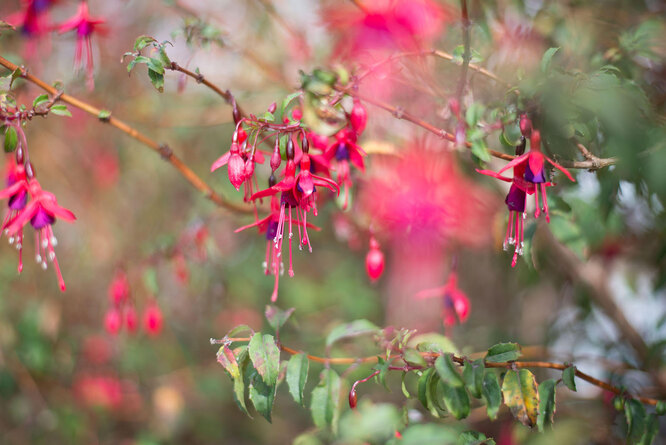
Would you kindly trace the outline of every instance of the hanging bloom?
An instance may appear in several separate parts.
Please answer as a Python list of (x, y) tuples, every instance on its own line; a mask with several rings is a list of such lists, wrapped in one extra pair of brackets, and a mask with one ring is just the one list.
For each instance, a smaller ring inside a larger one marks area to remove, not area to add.
[(366, 109), (357, 98), (355, 98), (353, 107), (349, 117), (349, 121), (352, 128), (357, 135), (360, 135), (364, 130), (366, 126), (367, 122), (367, 111)]
[(381, 247), (373, 235), (369, 242), (369, 250), (366, 256), (366, 271), (368, 276), (372, 282), (377, 281), (381, 276), (383, 272), (385, 263), (384, 260), (384, 255), (380, 248)]
[(8, 236), (13, 237), (17, 236), (22, 241), (23, 227), (29, 222), (36, 231), (35, 240), (36, 244), (36, 260), (45, 270), (47, 267), (47, 259), (53, 262), (61, 290), (65, 292), (65, 284), (59, 266), (54, 249), (57, 244), (57, 240), (53, 233), (52, 226), (56, 221), (56, 217), (72, 223), (76, 218), (72, 212), (58, 205), (55, 196), (51, 193), (44, 191), (35, 177), (29, 179), (23, 179), (0, 192), (0, 199), (8, 198), (21, 189), (27, 188), (31, 201), (13, 219), (9, 220), (4, 228)]
[(11, 15), (7, 18), (7, 22), (12, 26), (19, 27), (22, 33), (27, 37), (41, 37), (47, 34), (50, 29), (49, 16), (49, 9), (57, 0), (22, 0), (22, 10), (16, 13)]
[(149, 335), (154, 336), (159, 335), (162, 329), (163, 319), (162, 312), (157, 304), (154, 300), (150, 302), (145, 310), (143, 320), (144, 324), (144, 328)]
[(545, 161), (547, 161), (554, 167), (561, 171), (569, 179), (574, 182), (576, 181), (567, 170), (543, 154), (540, 149), (541, 138), (539, 130), (532, 130), (530, 138), (530, 151), (514, 159), (502, 168), (497, 174), (500, 174), (509, 169), (518, 166), (524, 167), (524, 177), (525, 181), (534, 184), (535, 206), (535, 218), (539, 217), (541, 208), (539, 204), (539, 191), (541, 192), (543, 207), (542, 209), (545, 214), (547, 223), (550, 221), (547, 202), (546, 187), (550, 185), (546, 178)]
[(76, 30), (77, 36), (77, 40), (74, 65), (76, 70), (80, 69), (82, 65), (82, 61), (85, 52), (87, 85), (90, 90), (94, 89), (94, 81), (93, 72), (94, 68), (93, 61), (93, 55), (91, 39), (92, 35), (96, 30), (99, 25), (106, 21), (101, 18), (94, 18), (90, 16), (87, 1), (84, 0), (79, 3), (77, 13), (68, 20), (58, 26), (57, 29), (61, 34), (69, 31)]
[(361, 171), (365, 171), (364, 159), (362, 158), (367, 155), (364, 150), (356, 143), (358, 133), (348, 128), (344, 128), (335, 135), (336, 141), (324, 152), (324, 156), (331, 161), (335, 158), (337, 173), (337, 183), (344, 188), (344, 199), (342, 207), (343, 210), (347, 209), (350, 189), (354, 186), (351, 176), (350, 163)]
[(124, 271), (119, 269), (116, 272), (109, 286), (108, 291), (108, 295), (111, 303), (116, 306), (120, 306), (129, 298), (130, 292), (129, 284), (127, 276)]
[(449, 328), (458, 322), (463, 323), (467, 320), (470, 310), (470, 302), (466, 295), (457, 286), (457, 272), (453, 269), (449, 275), (448, 281), (444, 286), (432, 289), (428, 289), (418, 292), (414, 297), (418, 299), (437, 297), (441, 297), (443, 306), (442, 313), (442, 319), (445, 327)]
[(230, 182), (236, 190), (239, 190), (241, 185), (245, 184), (245, 193), (244, 200), (249, 201), (252, 194), (255, 164), (256, 163), (262, 164), (264, 161), (264, 157), (263, 153), (253, 147), (248, 149), (246, 142), (247, 140), (247, 134), (240, 126), (234, 133), (232, 137), (232, 143), (229, 151), (216, 160), (211, 166), (211, 173), (223, 166), (228, 164), (228, 173)]

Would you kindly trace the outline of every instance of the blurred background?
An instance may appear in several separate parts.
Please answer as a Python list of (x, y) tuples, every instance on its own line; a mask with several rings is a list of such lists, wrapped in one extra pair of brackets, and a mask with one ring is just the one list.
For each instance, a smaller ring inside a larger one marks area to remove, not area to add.
[[(470, 69), (460, 103), (465, 114), (464, 137), (477, 147), (474, 155), (368, 103), (368, 128), (358, 143), (369, 153), (366, 173), (355, 172), (351, 207), (344, 213), (333, 199), (322, 198), (312, 252), (294, 252), (295, 277), (281, 279), (279, 307), (296, 309), (280, 336), (285, 345), (323, 356), (326, 336), (335, 325), (364, 317), (377, 325), (446, 333), (462, 353), (481, 351), (500, 341), (518, 341), (535, 357), (576, 364), (581, 370), (643, 395), (664, 399), (666, 376), (663, 368), (666, 339), (665, 103), (666, 95), (666, 3), (658, 0), (552, 1), (468, 1), (473, 61), (501, 78), (497, 82)], [(231, 383), (217, 362), (209, 338), (221, 338), (238, 323), (268, 330), (263, 314), (273, 288), (273, 279), (262, 274), (266, 238), (250, 230), (235, 235), (234, 229), (252, 222), (252, 217), (216, 208), (166, 163), (132, 139), (71, 106), (72, 117), (34, 118), (24, 129), (41, 185), (77, 216), (76, 224), (56, 223), (57, 253), (68, 290), (60, 294), (53, 270), (42, 271), (27, 253), (23, 273), (17, 275), (17, 251), (3, 239), (0, 245), (0, 443), (203, 444), (292, 443), (299, 435), (314, 431), (309, 412), (294, 403), (283, 384), (279, 389), (272, 423), (243, 415), (233, 402)], [(169, 147), (221, 195), (242, 203), (223, 171), (209, 173), (211, 163), (229, 149), (234, 126), (230, 107), (213, 92), (175, 72), (166, 72), (164, 93), (156, 92), (141, 65), (129, 75), (121, 57), (141, 34), (170, 41), (169, 58), (233, 93), (245, 111), (258, 115), (300, 87), (301, 75), (318, 68), (339, 73), (370, 72), (359, 84), (360, 93), (387, 102), (450, 132), (460, 123), (449, 109), (450, 98), (458, 96), (462, 37), (460, 2), (427, 0), (361, 2), (292, 0), (204, 1), (166, 0), (88, 1), (91, 16), (106, 20), (92, 36), (95, 90), (86, 88), (85, 74), (72, 71), (77, 37), (73, 33), (31, 32), (19, 21), (29, 2), (2, 1), (0, 19), (15, 24), (17, 31), (0, 33), (0, 54), (48, 83), (61, 82), (66, 92), (104, 109)], [(618, 157), (617, 165), (595, 171), (575, 170), (576, 184), (559, 175), (549, 194), (552, 223), (535, 222), (528, 207), (526, 251), (515, 270), (502, 246), (507, 215), (503, 185), (473, 172), (481, 165), (498, 171), (505, 163), (495, 158), (483, 164), (487, 148), (514, 154), (501, 143), (501, 134), (516, 136), (516, 113), (528, 111), (547, 141), (545, 153), (558, 160), (584, 160), (575, 143), (582, 143), (599, 158)], [(624, 443), (626, 426), (605, 392), (580, 382), (578, 392), (559, 391), (555, 430), (540, 435), (514, 422), (505, 407), (496, 423), (474, 413), (461, 427), (482, 431), (503, 444)], [(417, 291), (444, 285), (457, 260), (458, 286), (471, 301), (469, 319), (444, 329), (441, 298), (416, 300)], [(432, 421), (414, 400), (404, 400), (398, 376), (390, 376), (390, 393), (379, 385), (365, 384), (358, 397), (362, 403), (391, 403), (407, 412), (412, 422)], [(371, 283), (364, 268), (370, 230), (375, 234), (386, 257), (386, 270), (377, 283)], [(299, 443), (362, 443), (343, 427), (351, 421), (345, 404), (340, 433), (301, 436)], [(334, 347), (332, 356), (365, 356), (379, 353), (372, 341), (361, 340)], [(47, 2), (50, 23), (61, 23), (76, 13), (78, 1)], [(136, 312), (136, 330), (112, 318), (117, 288), (130, 289), (120, 316)], [(18, 102), (30, 105), (41, 90), (19, 80), (12, 91)], [(382, 62), (395, 53), (432, 49), (453, 54), (453, 61), (423, 55)], [(369, 375), (369, 368), (343, 370), (349, 382)], [(311, 364), (309, 388), (315, 386), (320, 367)], [(560, 48), (544, 67), (545, 51)], [(499, 133), (493, 123), (514, 120)], [(539, 379), (558, 375), (539, 370)]]

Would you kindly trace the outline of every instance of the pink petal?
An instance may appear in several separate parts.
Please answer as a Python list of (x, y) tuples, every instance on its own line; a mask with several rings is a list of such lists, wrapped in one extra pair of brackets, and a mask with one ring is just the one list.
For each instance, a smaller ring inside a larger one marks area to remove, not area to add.
[(551, 159), (545, 156), (544, 156), (548, 162), (556, 168), (558, 169), (566, 175), (571, 181), (576, 182), (574, 178), (572, 176), (568, 171), (568, 170), (558, 164)]
[(515, 158), (506, 165), (501, 169), (497, 173), (500, 174), (507, 170), (516, 166), (517, 165), (522, 163), (526, 161), (528, 156), (529, 156), (530, 152), (528, 152), (516, 158)]
[(494, 178), (499, 179), (506, 182), (511, 182), (513, 179), (503, 176), (498, 173), (491, 170), (482, 170), (476, 169), (477, 172), (484, 175), (490, 176)]
[(230, 152), (227, 152), (219, 158), (211, 165), (211, 169), (210, 171), (212, 172), (225, 165), (228, 163), (230, 156)]

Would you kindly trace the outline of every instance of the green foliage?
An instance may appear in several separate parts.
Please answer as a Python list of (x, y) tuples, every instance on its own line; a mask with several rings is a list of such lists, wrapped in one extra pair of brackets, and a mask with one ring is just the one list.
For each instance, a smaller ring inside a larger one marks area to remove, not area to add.
[(321, 372), (319, 384), (312, 392), (310, 409), (314, 423), (318, 428), (329, 428), (334, 432), (338, 431), (337, 430), (341, 404), (341, 393), (342, 383), (340, 378), (336, 372), (331, 369), (327, 369)]
[(562, 375), (562, 379), (564, 383), (569, 389), (573, 391), (577, 391), (575, 381), (575, 376), (576, 366), (569, 366), (563, 371)]
[(309, 360), (306, 354), (301, 353), (293, 356), (289, 361), (287, 367), (286, 379), (289, 389), (289, 391), (296, 403), (304, 406), (304, 388), (307, 381), (309, 366)]
[(510, 409), (514, 417), (523, 424), (530, 427), (536, 426), (539, 404), (539, 399), (538, 386), (534, 376), (528, 369), (522, 369), (518, 370), (510, 370), (505, 374), (502, 386), (502, 391), (504, 402)]
[(7, 153), (13, 152), (16, 149), (18, 141), (18, 136), (16, 130), (13, 126), (5, 126), (4, 143), (4, 152)]
[(556, 408), (556, 387), (557, 381), (550, 379), (540, 383), (538, 387), (539, 403), (537, 421), (537, 425), (540, 432), (543, 432), (547, 426), (552, 426), (554, 422), (554, 416)]
[(330, 348), (334, 343), (343, 339), (351, 338), (363, 335), (377, 334), (381, 331), (377, 326), (367, 320), (360, 319), (335, 327), (329, 334), (326, 339), (326, 346)]
[(485, 362), (495, 363), (511, 361), (518, 359), (521, 355), (520, 346), (515, 343), (501, 343), (495, 345), (488, 349), (487, 353), (485, 357)]
[(251, 338), (248, 347), (249, 356), (255, 369), (268, 387), (276, 387), (280, 366), (280, 352), (273, 336), (268, 334), (255, 333)]

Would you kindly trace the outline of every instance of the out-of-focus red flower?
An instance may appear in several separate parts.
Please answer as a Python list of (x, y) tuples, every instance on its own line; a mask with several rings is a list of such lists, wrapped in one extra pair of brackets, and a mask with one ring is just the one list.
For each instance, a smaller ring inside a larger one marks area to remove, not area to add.
[(73, 392), (81, 404), (90, 407), (100, 407), (109, 410), (114, 410), (120, 407), (123, 400), (123, 393), (121, 381), (115, 377), (105, 376), (80, 375), (75, 378), (73, 385)]
[(22, 10), (9, 16), (5, 20), (11, 25), (20, 28), (21, 32), (27, 37), (40, 37), (46, 35), (50, 30), (49, 10), (52, 5), (56, 3), (56, 0), (22, 0)]
[(491, 194), (460, 173), (453, 155), (414, 144), (406, 150), (402, 157), (377, 158), (368, 172), (360, 199), (362, 205), (368, 212), (378, 228), (388, 233), (389, 237), (413, 239), (421, 243), (452, 244), (474, 247), (481, 247), (492, 241), (488, 225), (498, 208)]
[(146, 308), (144, 313), (143, 320), (144, 329), (149, 335), (156, 336), (160, 334), (162, 329), (163, 323), (163, 316), (161, 311), (159, 307), (155, 301), (151, 301)]
[(380, 245), (374, 237), (371, 237), (369, 244), (370, 248), (366, 256), (366, 271), (371, 281), (374, 282), (380, 278), (383, 272), (385, 264), (383, 252), (380, 249)]
[(108, 295), (111, 303), (117, 306), (121, 304), (126, 301), (129, 297), (130, 291), (128, 279), (126, 273), (122, 270), (117, 270), (109, 286), (108, 291)]
[(470, 307), (470, 303), (467, 297), (457, 286), (457, 273), (453, 269), (450, 274), (447, 282), (444, 286), (432, 289), (428, 289), (421, 291), (414, 296), (418, 299), (436, 297), (441, 297), (443, 301), (442, 318), (444, 326), (448, 328), (454, 325), (458, 322), (462, 323), (466, 321), (469, 315)]
[(112, 306), (107, 312), (104, 319), (104, 325), (107, 332), (112, 335), (117, 335), (122, 327), (122, 318), (120, 310)]
[(138, 327), (138, 323), (136, 311), (133, 305), (129, 305), (125, 310), (125, 325), (129, 333), (135, 333)]
[(105, 20), (101, 18), (95, 18), (90, 16), (87, 1), (81, 1), (76, 14), (69, 19), (58, 26), (57, 28), (60, 33), (76, 30), (77, 40), (74, 64), (77, 70), (81, 68), (84, 55), (86, 60), (86, 71), (87, 85), (90, 90), (94, 89), (94, 80), (93, 73), (94, 69), (93, 60), (92, 42), (91, 41), (92, 35)]
[(83, 356), (88, 363), (102, 365), (107, 363), (110, 359), (112, 355), (111, 347), (108, 340), (102, 336), (91, 336), (86, 338), (83, 345)]

